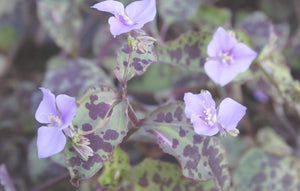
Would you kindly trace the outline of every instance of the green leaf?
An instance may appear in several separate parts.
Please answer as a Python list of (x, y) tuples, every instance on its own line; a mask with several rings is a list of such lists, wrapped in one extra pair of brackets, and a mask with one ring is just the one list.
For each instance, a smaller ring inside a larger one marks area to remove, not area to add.
[(245, 138), (235, 137), (231, 136), (227, 136), (225, 137), (220, 137), (220, 140), (226, 151), (226, 154), (228, 159), (229, 167), (232, 168), (236, 167), (239, 161), (242, 156), (246, 151), (251, 144), (249, 140)]
[(292, 67), (292, 71), (294, 68), (294, 71), (299, 73), (300, 69), (300, 29), (298, 29), (296, 33), (292, 36), (287, 47), (286, 53), (286, 57), (288, 64), (288, 65)]
[(257, 135), (258, 142), (261, 144), (263, 150), (264, 150), (270, 153), (278, 155), (287, 155), (292, 153), (292, 151), (291, 147), (287, 145), (287, 144), (283, 139), (283, 138), (278, 135), (274, 132), (274, 130), (269, 127), (268, 127), (260, 130)]
[(175, 22), (182, 21), (186, 20), (196, 14), (196, 13), (201, 2), (201, 0), (188, 0), (184, 1), (176, 0), (170, 0), (166, 1), (158, 1), (158, 13), (163, 20), (167, 25), (171, 25)]
[(82, 24), (82, 20), (76, 2), (72, 0), (62, 0), (58, 1), (48, 0), (38, 0), (37, 4), (38, 12), (38, 17), (43, 27), (48, 31), (50, 35), (56, 43), (59, 46), (69, 53), (69, 54), (76, 55), (78, 54), (79, 45), (79, 41), (78, 34)]
[(105, 167), (104, 171), (99, 178), (99, 180), (102, 186), (108, 186), (114, 188), (118, 187), (120, 183), (127, 175), (131, 167), (129, 163), (129, 158), (127, 154), (118, 147), (117, 147), (114, 152), (112, 157), (105, 163)]
[(241, 160), (238, 167), (234, 173), (233, 179), (234, 183), (238, 188), (238, 190), (247, 190), (251, 191), (258, 190), (270, 190), (274, 191), (291, 190), (299, 190), (300, 185), (299, 182), (299, 177), (300, 179), (298, 168), (299, 170), (300, 165), (299, 161), (294, 158), (290, 156), (286, 157), (275, 155), (270, 154), (258, 148), (254, 148), (247, 152)]
[[(157, 57), (154, 50), (154, 46), (152, 45), (148, 46), (146, 52), (142, 52), (138, 50), (137, 51), (131, 50), (128, 49), (128, 45), (127, 44), (123, 46), (123, 48), (118, 52), (117, 61), (117, 65), (114, 69), (114, 72), (116, 76), (120, 82), (125, 82), (131, 79), (135, 76), (144, 74), (149, 66), (155, 62), (157, 62)], [(130, 53), (131, 51), (131, 58), (129, 57)], [(129, 61), (130, 65), (127, 67)]]
[(72, 123), (75, 129), (82, 135), (90, 141), (90, 145), (87, 145), (94, 151), (93, 156), (87, 158), (89, 160), (83, 160), (72, 146), (70, 141), (66, 144), (65, 151), (65, 156), (66, 164), (71, 176), (71, 182), (77, 186), (80, 180), (89, 178), (101, 169), (103, 165), (111, 156), (117, 145), (121, 143), (123, 139), (126, 135), (128, 130), (126, 125), (127, 123), (127, 119), (125, 115), (126, 104), (122, 102), (116, 90), (108, 86), (102, 86), (90, 88), (84, 96), (77, 101), (78, 107), (77, 114)]
[(14, 47), (17, 42), (18, 38), (16, 30), (14, 26), (9, 24), (5, 25), (0, 25), (0, 50), (6, 52), (8, 52)]
[(261, 10), (269, 16), (273, 21), (277, 22), (281, 22), (286, 21), (293, 17), (294, 16), (293, 14), (294, 6), (296, 6), (298, 5), (294, 4), (293, 0), (287, 0), (283, 2), (284, 1), (278, 0), (260, 0), (258, 3), (259, 6)]
[(43, 86), (46, 87), (56, 94), (64, 93), (72, 96), (77, 97), (82, 96), (89, 87), (101, 84), (113, 86), (112, 80), (107, 76), (103, 70), (95, 65), (91, 60), (81, 58), (73, 59), (69, 59), (62, 57), (54, 57), (49, 60), (47, 66), (47, 70), (44, 82), (43, 81)]
[[(52, 159), (53, 155), (51, 158), (40, 159), (38, 158), (36, 142), (36, 138), (30, 142), (28, 149), (28, 159), (27, 161), (28, 173), (32, 182), (35, 184), (40, 184), (50, 179), (61, 175), (67, 173), (67, 169), (53, 161)], [(57, 154), (55, 155), (61, 155), (59, 154), (61, 153)]]
[(159, 145), (163, 150), (165, 152), (177, 158), (181, 165), (183, 176), (197, 180), (205, 180), (214, 179), (219, 190), (228, 190), (230, 183), (230, 176), (224, 148), (222, 146), (218, 140), (214, 137), (201, 136), (195, 133), (184, 114), (184, 104), (181, 102), (176, 102), (157, 109), (147, 117), (142, 125), (142, 126), (157, 135)]
[(257, 82), (258, 87), (262, 86), (261, 88), (272, 98), (278, 103), (282, 104), (284, 103), (288, 105), (289, 109), (293, 109), (294, 113), (300, 116), (300, 84), (298, 80), (294, 80), (290, 72), (290, 68), (285, 65), (285, 61), (284, 57), (281, 52), (277, 49), (276, 38), (278, 38), (273, 34), (274, 38), (262, 51), (257, 60), (259, 68), (261, 72)]
[(219, 26), (223, 26), (230, 23), (231, 15), (231, 13), (229, 9), (216, 7), (208, 4), (202, 3), (204, 4), (201, 4), (196, 15), (195, 16), (191, 18), (191, 22), (197, 26), (201, 31), (205, 31), (210, 32), (214, 30)]
[[(107, 70), (114, 75), (113, 70), (116, 64), (115, 63), (116, 58), (117, 54), (117, 50), (127, 41), (126, 35), (121, 35), (117, 37), (119, 38), (114, 38), (112, 34), (110, 32), (109, 26), (108, 24), (100, 27), (95, 36), (93, 40), (93, 52), (97, 57), (97, 64), (102, 67), (103, 67)], [(102, 37), (105, 36), (105, 38)]]
[(158, 63), (154, 63), (148, 68), (146, 73), (143, 75), (136, 78), (135, 78), (129, 82), (128, 87), (129, 91), (140, 92), (159, 92), (170, 87), (172, 80), (172, 76), (173, 74), (171, 66)]
[(278, 39), (280, 47), (284, 47), (288, 39), (289, 33), (289, 26), (285, 24), (275, 25), (272, 24), (272, 23), (263, 12), (254, 12), (246, 17), (237, 24), (237, 28), (242, 30), (246, 32), (249, 35), (253, 45), (254, 49), (258, 52), (260, 52), (263, 48), (269, 42), (270, 34), (274, 31), (280, 38)]
[(145, 160), (133, 168), (128, 175), (129, 175), (126, 180), (129, 185), (133, 186), (133, 189), (128, 186), (130, 188), (122, 188), (126, 190), (140, 191), (138, 190), (151, 191), (162, 190), (167, 191), (184, 190), (188, 190), (207, 191), (215, 189), (215, 184), (212, 180), (204, 182), (185, 178), (181, 173), (180, 169), (176, 165), (156, 160), (149, 159), (145, 159)]
[(212, 35), (208, 33), (186, 33), (181, 36), (177, 39), (173, 41), (167, 43), (163, 46), (158, 48), (158, 54), (159, 62), (173, 65), (178, 66), (186, 67), (189, 71), (200, 72), (204, 72), (203, 66), (206, 60), (207, 54), (207, 46), (211, 39)]

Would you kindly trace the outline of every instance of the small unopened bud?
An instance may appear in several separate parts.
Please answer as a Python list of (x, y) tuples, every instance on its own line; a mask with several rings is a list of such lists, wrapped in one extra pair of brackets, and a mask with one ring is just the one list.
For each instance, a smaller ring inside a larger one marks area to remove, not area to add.
[(119, 170), (116, 170), (115, 174), (114, 175), (114, 180), (117, 181), (121, 178), (120, 177), (121, 174)]
[(239, 130), (238, 129), (235, 129), (231, 130), (227, 130), (227, 131), (230, 135), (235, 137), (239, 134)]
[(229, 30), (227, 31), (229, 36), (235, 38), (236, 38), (235, 32), (233, 30)]
[(76, 135), (72, 137), (72, 144), (75, 149), (80, 156), (84, 161), (87, 161), (90, 156), (93, 156), (93, 151), (89, 145), (90, 145), (90, 140), (84, 136)]

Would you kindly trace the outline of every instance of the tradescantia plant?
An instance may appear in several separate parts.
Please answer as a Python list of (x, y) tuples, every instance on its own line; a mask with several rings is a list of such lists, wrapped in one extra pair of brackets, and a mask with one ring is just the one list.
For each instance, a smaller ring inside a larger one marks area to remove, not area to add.
[[(161, 1), (151, 0), (141, 0), (125, 3), (114, 0), (104, 0), (88, 8), (96, 14), (108, 16), (107, 12), (113, 14), (107, 21), (109, 26), (102, 23), (99, 42), (95, 42), (95, 47), (102, 47), (103, 55), (99, 57), (98, 66), (95, 60), (77, 58), (77, 45), (57, 43), (73, 58), (59, 56), (49, 63), (42, 89), (43, 98), (36, 111), (35, 117), (38, 122), (46, 124), (37, 130), (37, 154), (39, 158), (48, 158), (61, 164), (57, 158), (63, 157), (63, 165), (68, 171), (72, 184), (78, 187), (83, 182), (95, 179), (99, 190), (202, 190), (206, 191), (219, 190), (245, 190), (248, 184), (250, 190), (257, 190), (258, 186), (251, 186), (251, 182), (261, 177), (274, 184), (268, 173), (272, 174), (272, 165), (267, 162), (275, 154), (265, 150), (254, 148), (243, 157), (241, 149), (246, 147), (239, 134), (248, 134), (245, 123), (240, 122), (245, 117), (248, 121), (248, 102), (243, 100), (242, 89), (247, 87), (255, 93), (254, 98), (263, 97), (266, 103), (270, 98), (280, 105), (296, 103), (292, 108), (295, 114), (299, 116), (299, 84), (279, 61), (283, 57), (278, 53), (270, 54), (276, 47), (276, 32), (270, 27), (273, 36), (268, 37), (268, 42), (262, 50), (252, 50), (251, 41), (255, 42), (250, 31), (230, 27), (224, 22), (229, 22), (228, 10), (222, 10), (212, 7), (205, 9), (210, 16), (213, 12), (224, 11), (220, 15), (221, 19), (211, 21), (205, 17), (197, 19), (190, 13), (182, 11), (174, 12)], [(284, 168), (288, 163), (296, 166), (300, 163), (295, 158), (279, 153), (274, 170), (278, 177), (291, 182), (291, 190), (299, 185), (295, 181), (300, 175), (296, 170), (287, 175)], [(150, 151), (138, 148), (125, 152), (127, 144), (137, 144), (153, 144), (157, 151), (151, 156)], [(53, 13), (51, 24), (61, 26), (60, 19), (67, 20), (62, 13)], [(183, 34), (170, 30), (178, 21), (185, 20), (188, 26), (182, 26)], [(184, 28), (208, 22), (206, 31), (191, 31)], [(38, 4), (40, 9), (47, 10), (56, 3), (40, 0)], [(236, 172), (230, 169), (237, 165), (232, 163), (232, 156), (240, 157), (242, 166), (238, 166)], [(252, 162), (255, 168), (253, 172), (245, 167), (247, 161)], [(228, 149), (228, 145), (235, 141), (239, 142), (237, 149)], [(130, 157), (144, 155), (144, 161), (136, 162)], [(264, 164), (268, 171), (260, 174), (258, 170)], [(45, 20), (45, 12), (39, 12), (40, 20)], [(257, 164), (253, 162), (257, 156), (262, 157)], [(163, 161), (161, 156), (168, 156), (169, 160)], [(71, 23), (70, 28), (76, 28), (77, 24)], [(261, 183), (262, 188), (266, 188), (267, 183)], [(199, 2), (188, 1), (198, 6)], [(280, 74), (279, 67), (286, 71)], [(277, 79), (278, 75), (287, 81)], [(66, 5), (73, 4), (66, 0)], [(72, 42), (70, 35), (67, 42)], [(177, 2), (173, 0), (165, 4)], [(163, 17), (157, 18), (157, 13)], [(285, 87), (290, 83), (292, 87)], [(58, 36), (55, 41), (60, 41)]]

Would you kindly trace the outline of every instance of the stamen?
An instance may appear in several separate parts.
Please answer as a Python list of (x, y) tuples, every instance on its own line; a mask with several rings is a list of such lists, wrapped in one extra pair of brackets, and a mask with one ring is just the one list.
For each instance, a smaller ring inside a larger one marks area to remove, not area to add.
[(119, 14), (125, 19), (123, 20), (126, 20), (127, 21), (131, 19), (123, 12)]
[(61, 119), (57, 116), (53, 115), (49, 115), (48, 118), (50, 122), (51, 120), (51, 123), (58, 126), (61, 125)]
[(229, 55), (229, 51), (225, 53), (221, 53), (221, 57), (222, 63), (226, 64), (230, 64), (228, 63), (233, 60), (233, 57)]
[(54, 120), (52, 121), (58, 122), (59, 120), (58, 116), (55, 116), (51, 115), (50, 117), (49, 115), (49, 120)]
[(125, 12), (121, 12), (123, 13), (119, 13), (120, 18), (119, 16), (119, 18), (121, 21), (123, 23), (127, 25), (134, 25), (133, 21), (127, 16)]

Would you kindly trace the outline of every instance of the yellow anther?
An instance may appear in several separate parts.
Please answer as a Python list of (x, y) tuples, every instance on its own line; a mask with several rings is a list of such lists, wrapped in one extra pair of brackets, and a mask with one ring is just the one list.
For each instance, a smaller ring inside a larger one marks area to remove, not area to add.
[(229, 52), (225, 52), (227, 53), (223, 53), (222, 56), (222, 62), (224, 63), (228, 63), (228, 61), (233, 60), (233, 57), (231, 56), (229, 56)]
[(56, 116), (51, 116), (53, 115), (49, 116), (49, 120), (54, 120), (52, 121), (58, 122), (59, 120), (60, 119)]
[(123, 12), (119, 14), (125, 19), (123, 20), (129, 21), (131, 19)]
[(210, 113), (210, 109), (207, 109), (203, 112), (208, 116), (204, 119), (207, 121), (211, 121), (212, 117), (212, 114)]

